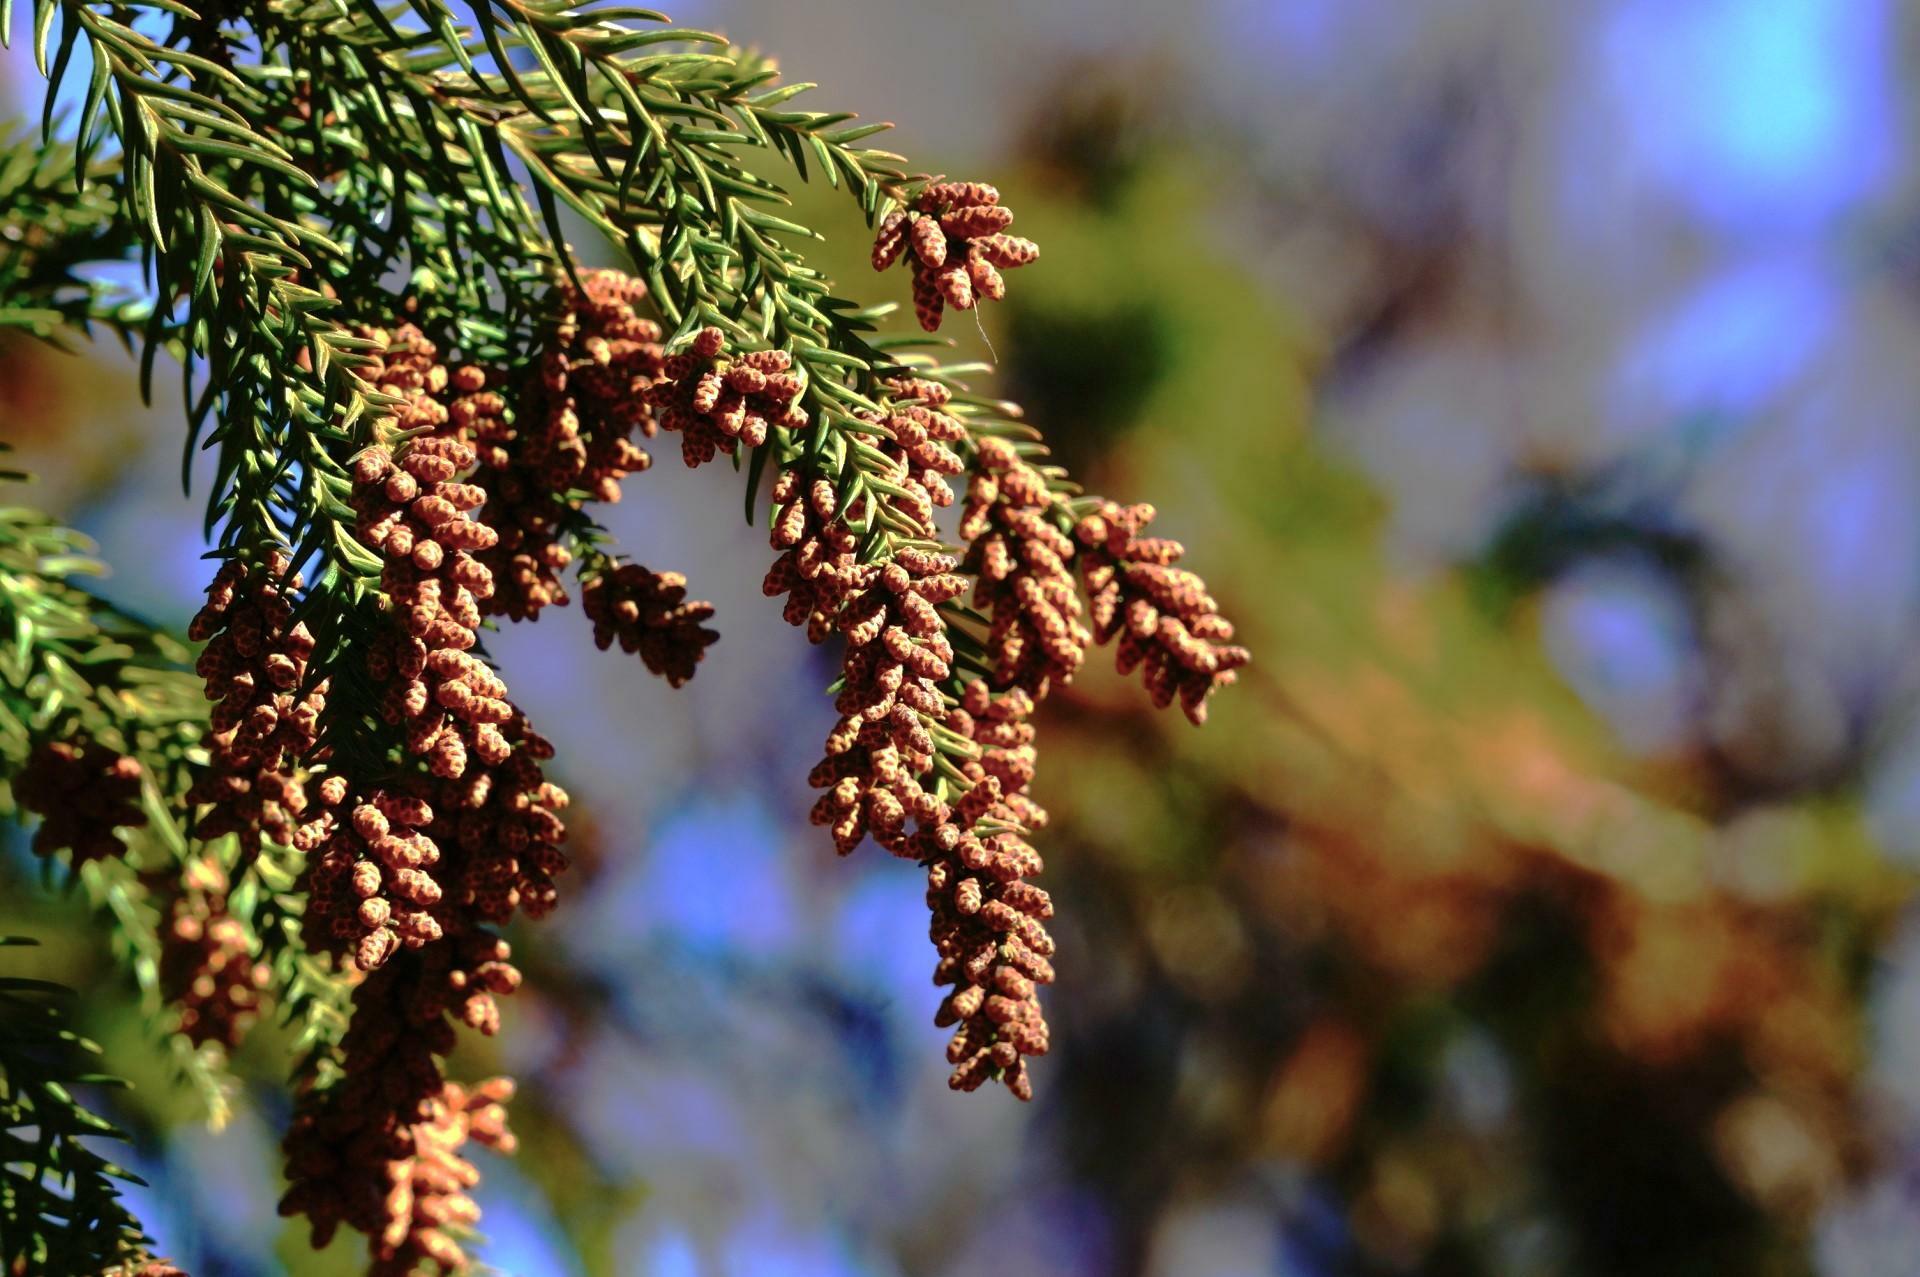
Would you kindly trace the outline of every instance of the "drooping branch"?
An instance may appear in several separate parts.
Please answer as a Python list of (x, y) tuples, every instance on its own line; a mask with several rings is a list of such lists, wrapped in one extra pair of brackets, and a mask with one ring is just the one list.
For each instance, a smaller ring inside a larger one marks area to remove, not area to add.
[[(112, 910), (139, 970), (156, 971), (160, 938), (210, 992), (186, 1008), (187, 1039), (230, 1040), (260, 980), (302, 1024), (288, 1209), (369, 1233), (379, 1271), (464, 1267), (471, 1167), (457, 1152), (468, 1136), (504, 1144), (503, 1086), (467, 1093), (443, 1076), (456, 1022), (491, 1033), (518, 978), (495, 928), (556, 904), (566, 796), (543, 771), (554, 750), (527, 722), (483, 648), (486, 627), (567, 601), (561, 570), (574, 566), (601, 647), (618, 642), (675, 684), (690, 678), (713, 635), (681, 579), (620, 558), (591, 512), (650, 462), (638, 439), (674, 433), (689, 468), (732, 458), (777, 556), (764, 587), (813, 641), (844, 645), (813, 815), (844, 853), (868, 838), (923, 867), (956, 1089), (997, 1081), (1029, 1097), (1028, 1059), (1049, 1048), (1037, 988), (1054, 977), (1034, 833), (1035, 710), (1101, 640), (1195, 720), (1247, 656), (1175, 543), (1144, 535), (1153, 511), (1083, 496), (1014, 407), (968, 390), (979, 369), (938, 365), (922, 336), (885, 331), (893, 307), (857, 308), (814, 265), (768, 157), (847, 189), (876, 240), (875, 266), (905, 259), (921, 325), (1006, 291), (1001, 271), (1035, 260), (993, 187), (910, 176), (901, 157), (858, 145), (882, 127), (798, 108), (770, 63), (651, 13), (539, 0), (480, 0), (470, 32), (440, 0), (383, 8), (348, 0), (256, 0), (202, 15), (175, 1), (35, 0), (34, 47), (53, 90), (82, 47), (90, 54), (88, 102), (71, 155), (75, 252), (145, 256), (151, 292), (138, 334), (147, 382), (162, 350), (184, 363), (188, 444), (217, 450), (206, 525), (223, 558), (193, 632), (211, 716), (183, 715), (174, 741), (150, 717), (97, 715), (23, 781), (48, 813), (45, 848), (84, 862), (83, 880), (139, 882), (131, 818), (162, 842), (173, 896)], [(17, 713), (30, 751), (76, 695), (106, 704), (152, 674), (133, 653), (65, 692), (69, 662), (21, 674)], [(82, 323), (100, 304), (75, 292), (73, 257), (44, 250), (13, 265), (49, 302), (20, 313)], [(564, 239), (563, 209), (605, 238), (636, 273), (583, 270)], [(22, 613), (59, 594), (45, 566), (10, 606)], [(957, 545), (936, 515), (965, 496)]]

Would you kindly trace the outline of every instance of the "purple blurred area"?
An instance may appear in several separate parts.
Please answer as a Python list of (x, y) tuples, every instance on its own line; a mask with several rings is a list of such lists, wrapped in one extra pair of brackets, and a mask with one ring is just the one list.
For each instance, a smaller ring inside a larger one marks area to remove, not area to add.
[[(513, 935), (533, 987), (461, 1065), (516, 1074), (521, 1156), (485, 1159), (483, 1255), (498, 1273), (754, 1277), (1366, 1277), (1376, 1274), (1908, 1277), (1920, 1256), (1920, 663), (1920, 4), (1883, 0), (1201, 0), (1197, 4), (741, 0), (682, 6), (672, 17), (769, 50), (824, 103), (890, 121), (918, 167), (997, 182), (1045, 254), (961, 346), (1003, 356), (1007, 383), (1091, 487), (1157, 503), (1253, 646), (1257, 666), (1201, 733), (1146, 717), (1140, 694), (1101, 670), (1042, 714), (1042, 798), (1058, 816), (1043, 845), (1062, 922), (1055, 1056), (1039, 1062), (1036, 1103), (948, 1092), (919, 873), (869, 847), (843, 861), (805, 820), (834, 669), (761, 597), (765, 536), (744, 526), (731, 476), (681, 473), (668, 447), (608, 521), (638, 560), (685, 572), (724, 636), (679, 692), (592, 644), (575, 610), (487, 638), (518, 700), (554, 739), (586, 853), (554, 919)], [(182, 498), (174, 400), (139, 408), (129, 360), (108, 349), (69, 359), (0, 346), (0, 420), (51, 504), (99, 540), (116, 601), (182, 625), (205, 589), (198, 502)], [(284, 1098), (262, 1086), (225, 1132), (145, 1118), (140, 1205), (162, 1248), (198, 1276), (353, 1271), (350, 1246), (317, 1257), (271, 1214)], [(807, 197), (850, 290), (879, 297), (851, 211)], [(6, 97), (25, 113), (38, 85), (16, 47)]]

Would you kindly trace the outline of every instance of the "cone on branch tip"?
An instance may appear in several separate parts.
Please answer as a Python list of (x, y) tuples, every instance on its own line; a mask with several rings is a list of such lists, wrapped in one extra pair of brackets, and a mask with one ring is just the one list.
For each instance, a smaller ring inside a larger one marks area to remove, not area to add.
[(872, 252), (874, 270), (883, 271), (904, 257), (911, 269), (914, 310), (923, 329), (937, 331), (946, 306), (965, 311), (983, 300), (998, 301), (1006, 295), (1002, 272), (1037, 260), (1039, 249), (1032, 241), (1005, 233), (1014, 216), (1001, 202), (997, 189), (984, 183), (939, 181), (925, 185), (907, 208), (894, 210), (881, 219)]
[(1090, 598), (1095, 638), (1103, 643), (1116, 638), (1117, 665), (1123, 675), (1138, 667), (1155, 707), (1165, 708), (1176, 701), (1195, 725), (1204, 723), (1211, 693), (1236, 681), (1236, 671), (1251, 659), (1246, 648), (1231, 644), (1235, 632), (1199, 576), (1177, 565), (1185, 550), (1177, 540), (1142, 536), (1156, 513), (1150, 504), (1124, 506), (1108, 501), (1079, 521), (1074, 534), (1081, 546), (1080, 561)]

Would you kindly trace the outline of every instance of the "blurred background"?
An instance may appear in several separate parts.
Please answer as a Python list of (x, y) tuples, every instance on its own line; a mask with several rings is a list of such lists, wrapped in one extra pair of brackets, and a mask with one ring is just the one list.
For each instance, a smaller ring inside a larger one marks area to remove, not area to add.
[[(496, 1041), (468, 1045), (455, 1071), (516, 1073), (521, 1156), (485, 1161), (486, 1259), (498, 1273), (683, 1277), (1373, 1277), (1911, 1276), (1920, 1259), (1920, 245), (1920, 3), (1891, 0), (1193, 0), (684, 2), (672, 16), (768, 48), (827, 105), (898, 122), (897, 146), (926, 169), (996, 182), (1045, 256), (961, 344), (1000, 357), (1004, 381), (1092, 489), (1155, 502), (1257, 657), (1202, 732), (1150, 710), (1105, 654), (1041, 713), (1047, 857), (1062, 949), (1036, 1103), (947, 1092), (919, 873), (869, 848), (842, 862), (804, 818), (832, 672), (759, 595), (765, 537), (742, 526), (732, 479), (680, 471), (668, 447), (611, 518), (636, 558), (687, 573), (724, 634), (690, 687), (674, 694), (559, 611), (490, 642), (519, 699), (559, 744), (579, 856), (552, 925), (515, 938), (532, 980)], [(89, 1027), (138, 1085), (117, 1111), (139, 1134), (140, 1204), (162, 1247), (197, 1275), (353, 1272), (351, 1241), (317, 1257), (275, 1215), (282, 1042), (260, 1031), (240, 1064), (253, 1083), (232, 1126), (213, 1135), (165, 1085), (103, 951), (68, 933), (18, 845), (0, 882), (0, 930), (41, 934), (64, 978), (91, 986)], [(45, 478), (36, 496), (100, 539), (117, 601), (183, 624), (204, 588), (196, 504), (180, 497), (177, 422), (138, 407), (130, 363), (110, 348), (71, 358), (15, 342), (0, 348), (0, 430)], [(829, 192), (802, 202), (848, 292), (882, 298), (854, 212)], [(24, 114), (39, 88), (16, 49), (3, 89)]]

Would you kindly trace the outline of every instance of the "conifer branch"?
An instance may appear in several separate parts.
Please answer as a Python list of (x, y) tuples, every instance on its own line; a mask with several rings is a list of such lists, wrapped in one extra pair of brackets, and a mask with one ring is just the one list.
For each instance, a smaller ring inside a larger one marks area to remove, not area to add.
[[(75, 1090), (82, 1086), (109, 1087), (121, 1084), (90, 1069), (100, 1049), (67, 1027), (72, 991), (42, 981), (0, 974), (0, 1269), (10, 1272), (94, 1274), (143, 1256), (149, 1239), (121, 1198), (120, 1183), (145, 1183), (88, 1145), (90, 1140), (124, 1138), (123, 1133), (83, 1104)], [(0, 953), (35, 942), (26, 938), (0, 936)]]
[(144, 323), (148, 309), (144, 299), (106, 281), (81, 275), (81, 268), (98, 263), (131, 261), (137, 257), (139, 239), (119, 216), (112, 180), (117, 166), (97, 158), (84, 178), (77, 168), (79, 157), (70, 143), (39, 144), (24, 131), (0, 143), (0, 328), (18, 328), (58, 345), (67, 327), (89, 332), (97, 322), (130, 345)]
[(169, 782), (196, 740), (206, 712), (183, 644), (85, 590), (73, 578), (102, 571), (85, 539), (30, 508), (0, 508), (0, 664), (0, 776), (18, 773), (37, 742), (76, 733), (142, 759), (161, 793), (179, 792)]
[[(651, 462), (633, 438), (673, 433), (690, 468), (727, 454), (745, 472), (749, 521), (763, 499), (775, 562), (763, 585), (813, 642), (843, 638), (837, 724), (809, 781), (823, 791), (811, 814), (845, 853), (867, 838), (925, 869), (954, 1088), (1033, 1092), (1025, 1061), (1049, 1048), (1037, 988), (1052, 981), (1048, 893), (1036, 886), (1033, 710), (1099, 640), (1196, 721), (1246, 656), (1176, 542), (1144, 535), (1153, 510), (1084, 496), (1012, 406), (968, 390), (980, 368), (939, 366), (923, 338), (886, 332), (894, 307), (858, 308), (814, 265), (768, 157), (848, 191), (874, 238), (875, 269), (905, 263), (921, 327), (1005, 293), (1001, 272), (1036, 259), (993, 186), (910, 176), (901, 157), (860, 144), (884, 127), (799, 107), (769, 61), (650, 12), (544, 0), (479, 0), (470, 32), (443, 0), (251, 0), (203, 15), (176, 1), (34, 0), (34, 49), (53, 95), (81, 46), (92, 55), (87, 104), (67, 156), (49, 141), (31, 170), (70, 174), (75, 193), (46, 239), (12, 260), (22, 325), (85, 324), (103, 305), (72, 273), (80, 259), (142, 252), (152, 289), (139, 330), (145, 387), (162, 349), (183, 359), (187, 446), (218, 449), (206, 524), (223, 560), (191, 629), (205, 698), (187, 712), (183, 654), (65, 581), (64, 532), (0, 513), (0, 566), (24, 555), (19, 588), (0, 570), (0, 621), (20, 616), (12, 666), (0, 650), (0, 772), (43, 821), (41, 850), (70, 849), (150, 1002), (168, 995), (168, 952), (202, 965), (179, 1023), (195, 1044), (230, 1040), (266, 985), (301, 1026), (285, 1211), (308, 1215), (321, 1242), (342, 1222), (369, 1235), (377, 1272), (466, 1268), (470, 1138), (508, 1149), (503, 1079), (464, 1089), (444, 1076), (457, 1024), (491, 1034), (520, 977), (496, 928), (556, 905), (568, 796), (542, 770), (554, 750), (516, 705), (481, 643), (494, 617), (526, 621), (567, 598), (559, 574), (573, 564), (599, 646), (616, 643), (675, 685), (692, 676), (714, 635), (681, 578), (620, 557), (589, 510)], [(564, 238), (564, 208), (624, 252), (637, 275), (581, 269)], [(0, 215), (35, 216), (48, 180), (0, 183)], [(956, 544), (934, 519), (966, 489)], [(155, 862), (167, 895), (140, 895)]]
[(0, 509), (0, 630), (8, 640), (0, 659), (0, 779), (9, 783), (16, 810), (54, 750), (74, 750), (76, 742), (127, 758), (134, 766), (123, 832), (100, 828), (86, 812), (63, 811), (44, 824), (35, 849), (49, 855), (71, 845), (73, 870), (93, 908), (108, 921), (115, 956), (135, 979), (149, 1032), (167, 1054), (177, 1078), (194, 1088), (213, 1121), (224, 1122), (230, 1083), (218, 1062), (178, 1036), (160, 986), (161, 917), (146, 880), (170, 881), (186, 858), (187, 844), (178, 802), (204, 719), (204, 706), (181, 644), (74, 584), (74, 575), (100, 571), (80, 536), (27, 509)]
[[(163, 986), (168, 902), (205, 852), (195, 850), (184, 797), (205, 729), (206, 705), (185, 644), (110, 605), (74, 582), (76, 576), (101, 571), (84, 539), (32, 510), (0, 509), (0, 694), (0, 780), (10, 783), (17, 813), (23, 774), (31, 777), (35, 758), (76, 741), (124, 755), (137, 764), (137, 779), (112, 850), (103, 854), (75, 847), (72, 869), (94, 910), (108, 923), (114, 955), (134, 980), (149, 1033), (166, 1054), (176, 1078), (193, 1089), (213, 1124), (224, 1123), (233, 1085), (220, 1056), (180, 1035), (174, 1001)], [(278, 848), (233, 893), (233, 904), (273, 965), (275, 998), (299, 1027), (299, 1048), (326, 1052), (344, 1030), (345, 991), (297, 939), (298, 899)], [(95, 836), (69, 822), (44, 824), (36, 848), (47, 856)]]

